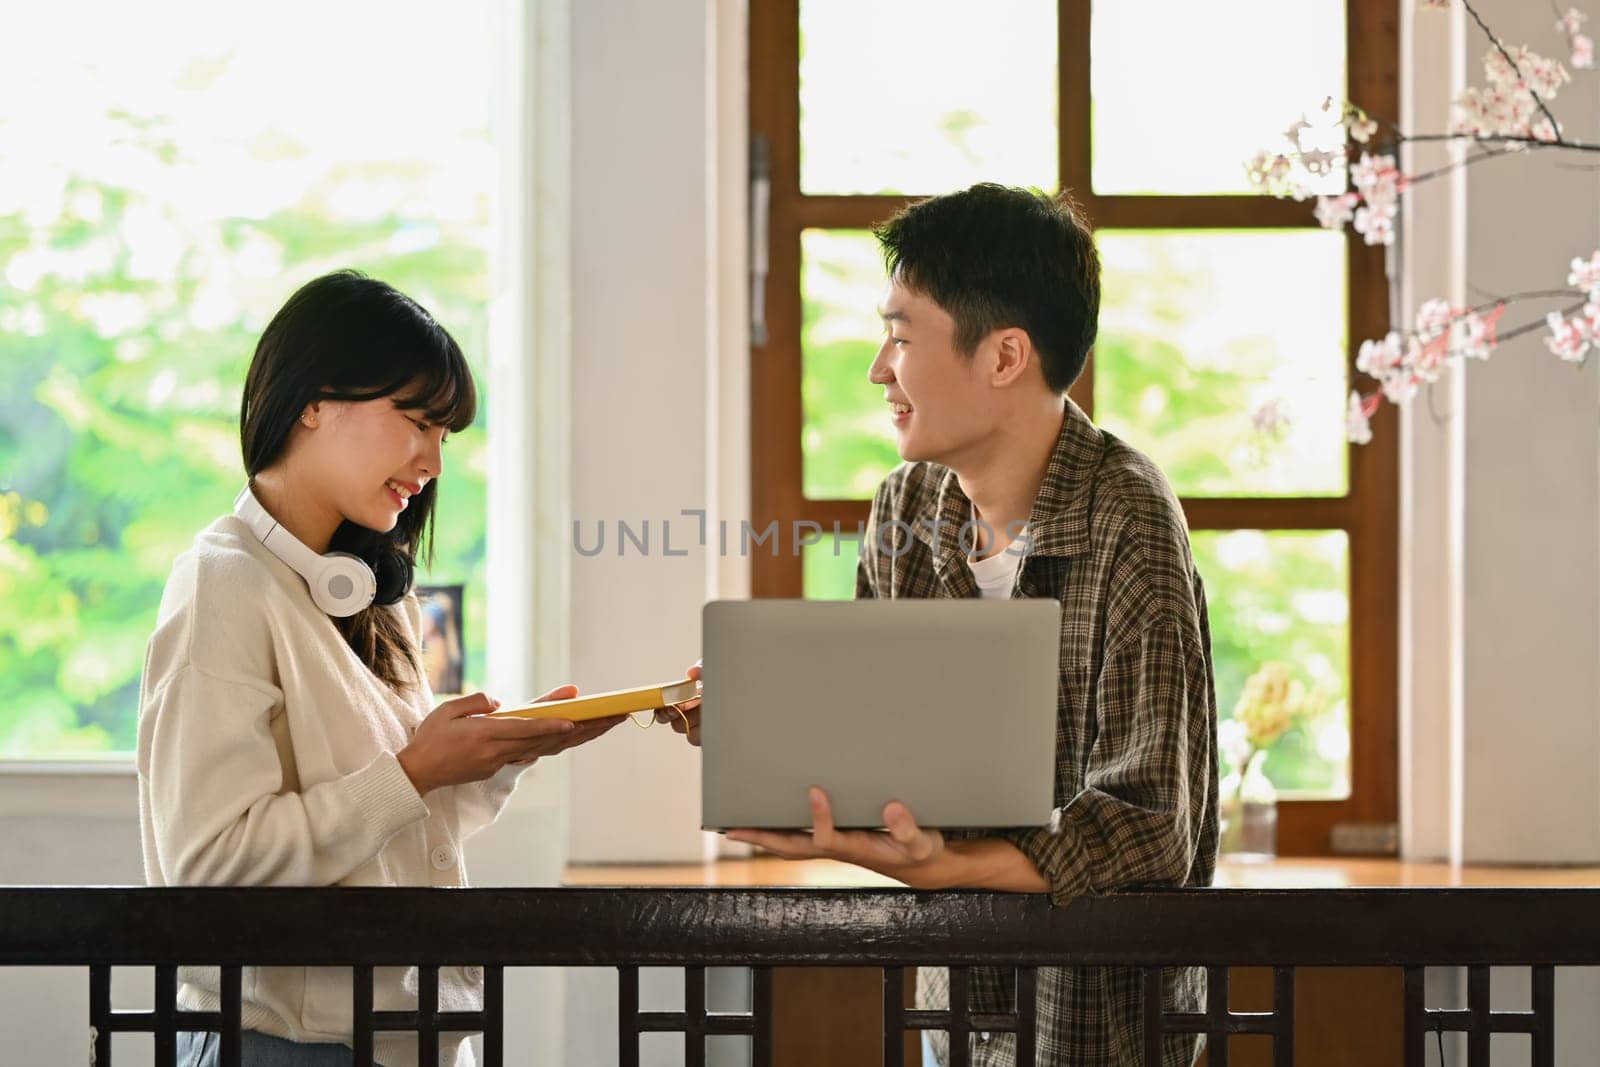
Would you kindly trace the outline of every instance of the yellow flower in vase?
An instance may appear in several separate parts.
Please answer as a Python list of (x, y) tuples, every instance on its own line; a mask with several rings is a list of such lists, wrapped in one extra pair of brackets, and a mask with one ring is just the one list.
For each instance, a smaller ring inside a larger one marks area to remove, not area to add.
[(1310, 710), (1306, 687), (1291, 674), (1288, 667), (1281, 663), (1271, 662), (1265, 664), (1247, 680), (1233, 712), (1233, 718), (1243, 724), (1251, 746), (1256, 750), (1267, 750), (1304, 715)]
[(1263, 664), (1247, 681), (1230, 718), (1218, 723), (1218, 751), (1233, 770), (1219, 783), (1220, 852), (1241, 859), (1267, 859), (1275, 855), (1276, 791), (1262, 769), (1268, 750), (1302, 718), (1314, 712), (1314, 704), (1305, 687), (1284, 664), (1274, 662)]

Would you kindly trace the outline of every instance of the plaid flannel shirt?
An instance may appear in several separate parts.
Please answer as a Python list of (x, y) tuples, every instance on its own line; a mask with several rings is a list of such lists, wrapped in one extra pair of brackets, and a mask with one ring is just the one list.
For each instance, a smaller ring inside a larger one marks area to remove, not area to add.
[[(1027, 546), (1011, 596), (1055, 598), (1063, 607), (1056, 741), (1055, 809), (1050, 827), (986, 833), (1018, 846), (1048, 881), (1052, 903), (1137, 886), (1206, 886), (1212, 882), (1218, 836), (1214, 682), (1205, 592), (1194, 566), (1183, 512), (1162, 473), (1147, 457), (1095, 426), (1071, 400), (1028, 523)], [(953, 471), (930, 463), (906, 463), (883, 481), (873, 503), (858, 567), (857, 598), (979, 597), (959, 536), (972, 508)], [(1139, 971), (1120, 967), (1041, 968), (1038, 978), (1038, 1064), (1093, 1067), (1142, 1063)], [(972, 1011), (1014, 1011), (1014, 972), (980, 967), (970, 975)], [(1163, 999), (1167, 1011), (1204, 1011), (1204, 971), (1185, 967), (1164, 974)], [(1014, 1064), (1014, 1038), (974, 1036), (973, 1064)], [(948, 1007), (948, 973), (925, 968), (918, 979), (919, 1004), (933, 1009)], [(1201, 1038), (1174, 1035), (1164, 1045), (1163, 1067), (1193, 1063)], [(942, 1063), (947, 1055), (942, 1032), (934, 1040)]]

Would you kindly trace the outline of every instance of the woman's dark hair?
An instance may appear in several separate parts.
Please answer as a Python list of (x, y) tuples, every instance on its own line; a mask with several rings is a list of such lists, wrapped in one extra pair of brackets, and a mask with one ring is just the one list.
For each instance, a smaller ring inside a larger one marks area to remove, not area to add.
[(984, 337), (998, 328), (1017, 327), (1026, 330), (1039, 354), (1047, 384), (1063, 394), (1081, 373), (1096, 337), (1100, 294), (1100, 264), (1090, 228), (1066, 195), (1051, 197), (1036, 191), (986, 183), (910, 205), (874, 231), (882, 247), (890, 276), (911, 289), (929, 297), (954, 318), (957, 350), (970, 355)]
[[(240, 416), (241, 449), (247, 474), (251, 478), (280, 459), (305, 407), (318, 400), (358, 402), (393, 396), (398, 407), (420, 411), (426, 420), (457, 433), (474, 422), (478, 400), (473, 378), (459, 345), (422, 306), (385, 283), (349, 269), (319, 277), (297, 290), (271, 320), (258, 343), (246, 377)], [(407, 593), (416, 556), (432, 563), (432, 512), (438, 483), (435, 478), (410, 500), (392, 531), (383, 533), (346, 521), (336, 530), (329, 548), (359, 555), (375, 568), (379, 589), (375, 604), (352, 616), (333, 620), (353, 650), (379, 678), (400, 693), (420, 679), (417, 654), (395, 616), (384, 607)]]

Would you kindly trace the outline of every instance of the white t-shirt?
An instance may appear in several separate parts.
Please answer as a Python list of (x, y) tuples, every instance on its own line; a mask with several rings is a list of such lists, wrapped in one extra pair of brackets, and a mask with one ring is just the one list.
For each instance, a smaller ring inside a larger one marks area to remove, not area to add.
[(968, 558), (968, 563), (984, 599), (1010, 599), (1021, 563), (1025, 555), (1022, 547), (1026, 545), (1027, 531), (1025, 525), (1014, 540), (1004, 549), (985, 559)]

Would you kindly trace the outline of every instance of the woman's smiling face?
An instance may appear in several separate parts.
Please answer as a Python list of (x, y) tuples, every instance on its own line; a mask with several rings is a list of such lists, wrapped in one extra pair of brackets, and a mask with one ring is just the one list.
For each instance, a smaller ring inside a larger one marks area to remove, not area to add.
[(320, 401), (307, 411), (314, 428), (301, 426), (294, 463), (314, 480), (326, 502), (346, 520), (382, 533), (392, 530), (411, 499), (442, 473), (442, 449), (449, 428), (430, 421), (422, 408), (402, 407), (393, 396), (363, 401)]

